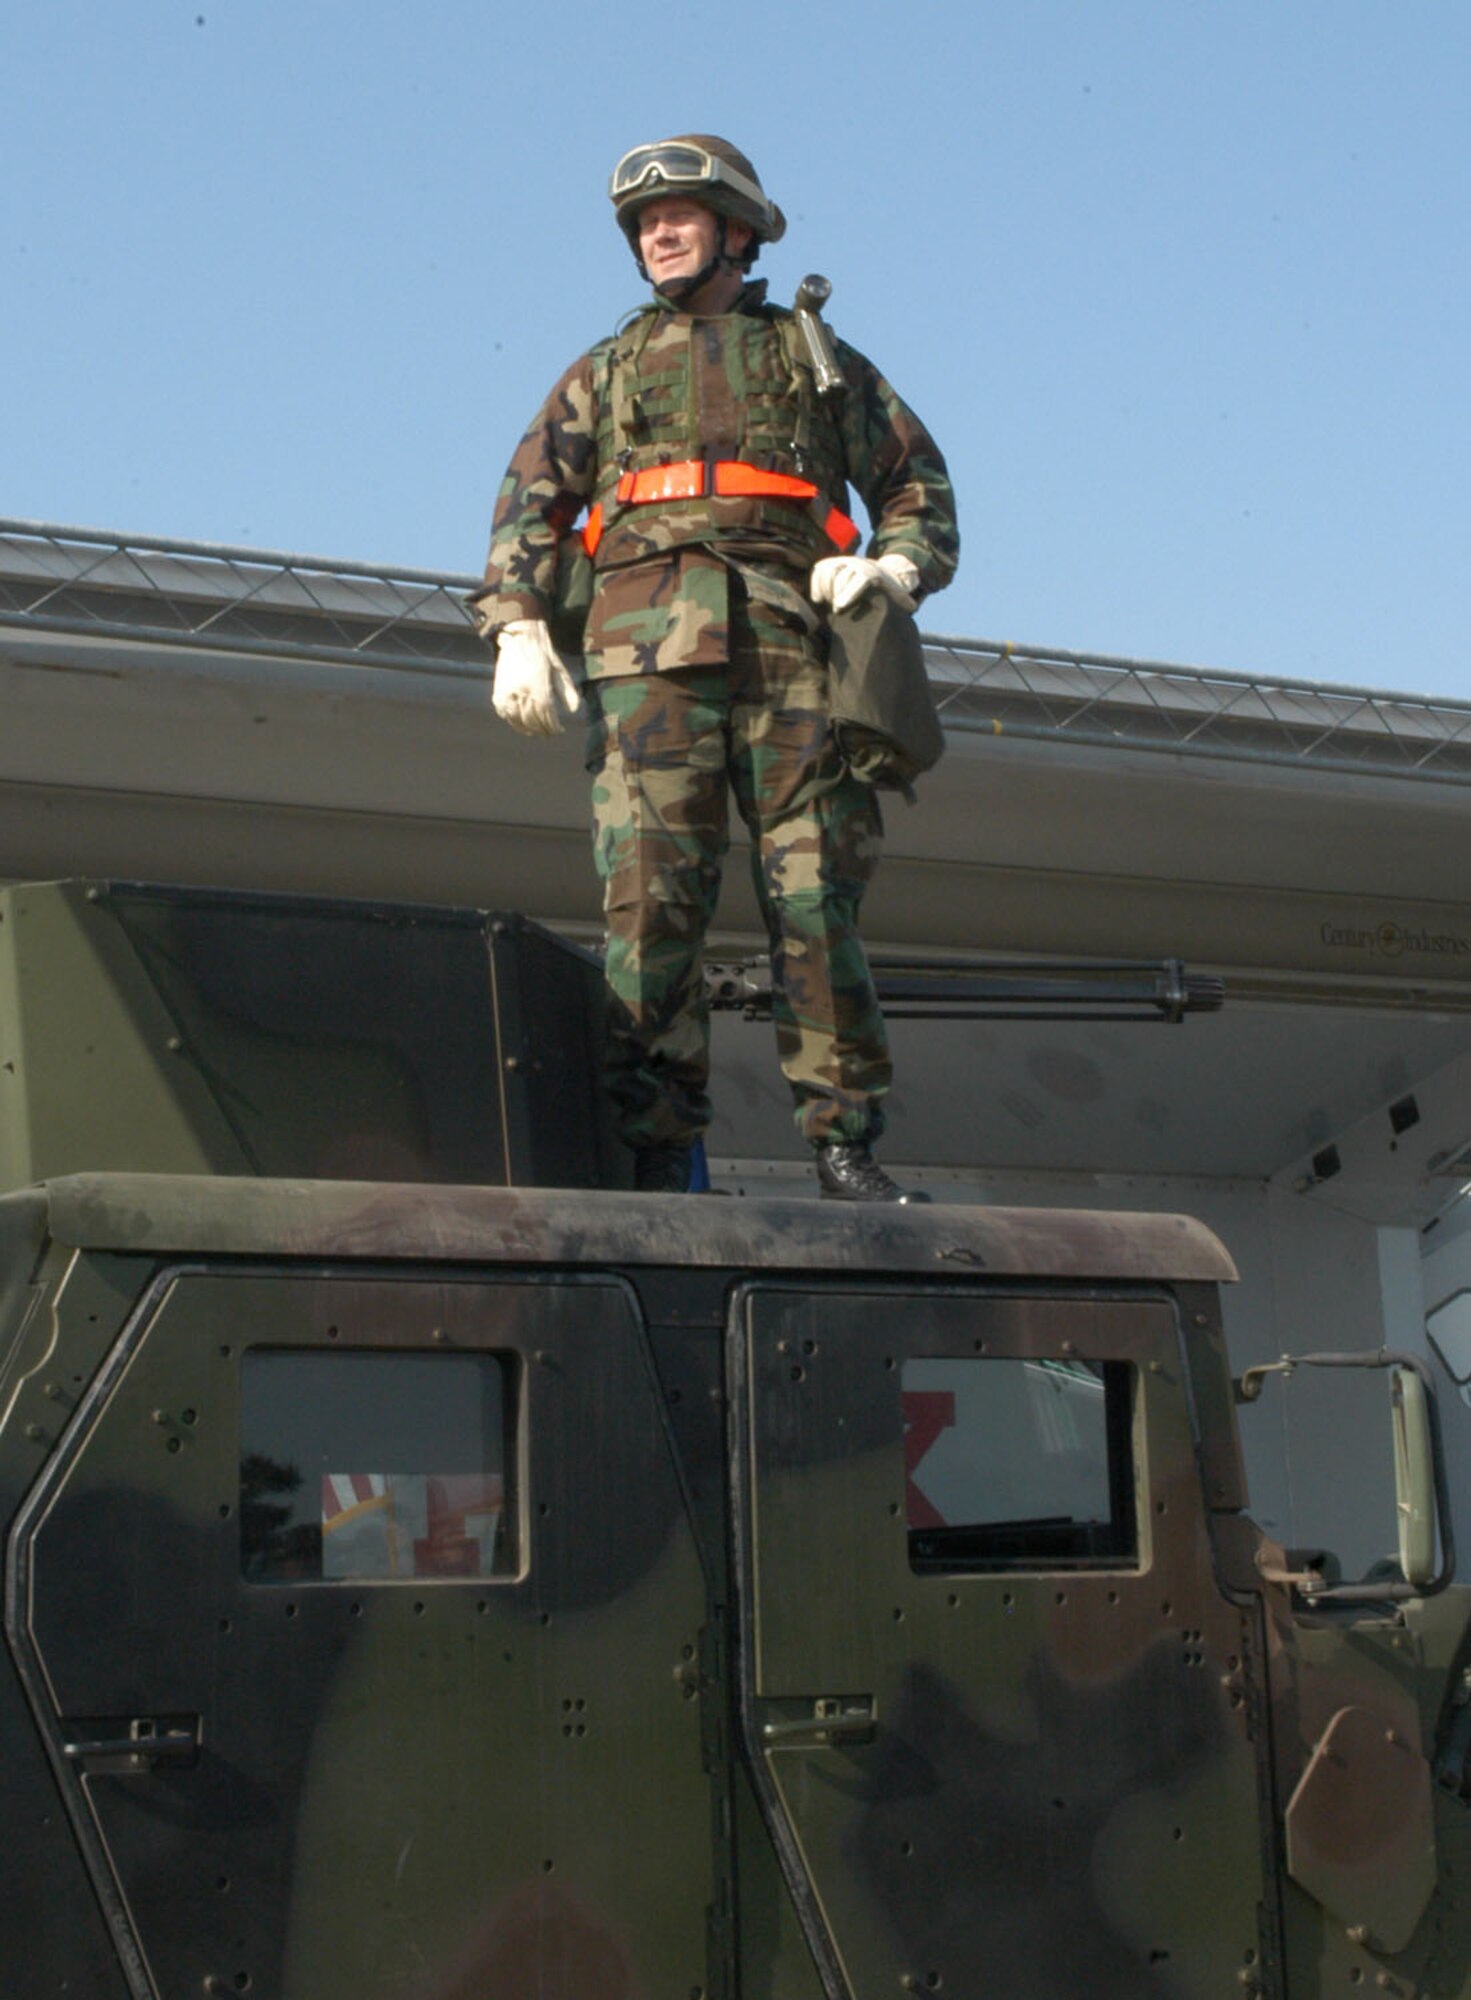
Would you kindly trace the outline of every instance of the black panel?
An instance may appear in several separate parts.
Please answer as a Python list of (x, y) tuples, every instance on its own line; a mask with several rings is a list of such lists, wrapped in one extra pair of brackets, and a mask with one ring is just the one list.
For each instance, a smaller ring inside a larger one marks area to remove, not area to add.
[(515, 1185), (613, 1185), (624, 1169), (599, 1082), (603, 1011), (601, 973), (595, 959), (520, 918), (469, 911), (111, 883), (101, 900), (124, 930), (180, 1031), (182, 1053), (204, 1079), (257, 1174), (272, 1176)]
[(627, 1182), (630, 1157), (618, 1141), (601, 1087), (605, 1010), (601, 967), (541, 928), (520, 918), (489, 918), (495, 1001), (500, 1028), (505, 1083), (506, 1143), (515, 1184), (552, 1187), (621, 1185)]

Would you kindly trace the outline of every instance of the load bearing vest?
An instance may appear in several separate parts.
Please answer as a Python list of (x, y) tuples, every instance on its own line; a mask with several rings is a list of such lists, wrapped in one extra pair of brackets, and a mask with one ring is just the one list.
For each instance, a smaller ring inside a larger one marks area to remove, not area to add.
[[(758, 520), (813, 548), (852, 552), (862, 533), (834, 496), (847, 496), (841, 439), (833, 410), (816, 397), (810, 367), (788, 314), (769, 308), (704, 322), (677, 319), (657, 309), (641, 315), (613, 346), (599, 412), (598, 440), (599, 486), (582, 536), (590, 557), (626, 509), (663, 506), (680, 510), (659, 523), (660, 540), (671, 546), (720, 540), (721, 527), (706, 510), (680, 504), (711, 498), (777, 503)], [(726, 456), (707, 448), (707, 411), (723, 427)]]

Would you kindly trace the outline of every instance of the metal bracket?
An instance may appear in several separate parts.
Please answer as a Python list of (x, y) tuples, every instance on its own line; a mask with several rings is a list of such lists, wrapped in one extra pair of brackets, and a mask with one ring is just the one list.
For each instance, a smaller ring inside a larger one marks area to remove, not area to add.
[(1239, 1404), (1253, 1403), (1260, 1398), (1268, 1376), (1278, 1374), (1290, 1378), (1295, 1372), (1297, 1364), (1294, 1358), (1284, 1355), (1277, 1363), (1261, 1364), (1245, 1369), (1234, 1385), (1235, 1401)]
[(810, 1746), (823, 1747), (839, 1741), (867, 1742), (872, 1740), (876, 1727), (875, 1705), (871, 1696), (851, 1697), (813, 1697), (811, 1716), (766, 1721), (761, 1728), (762, 1740), (771, 1749)]
[(1329, 1587), (1327, 1577), (1315, 1570), (1290, 1570), (1272, 1562), (1265, 1549), (1259, 1549), (1255, 1558), (1255, 1566), (1265, 1582), (1280, 1586), (1291, 1587), (1305, 1596), (1311, 1596)]
[(72, 1763), (104, 1766), (117, 1773), (144, 1772), (162, 1764), (187, 1767), (198, 1762), (201, 1738), (201, 1720), (198, 1715), (176, 1716), (88, 1718), (62, 1722), (61, 1754)]

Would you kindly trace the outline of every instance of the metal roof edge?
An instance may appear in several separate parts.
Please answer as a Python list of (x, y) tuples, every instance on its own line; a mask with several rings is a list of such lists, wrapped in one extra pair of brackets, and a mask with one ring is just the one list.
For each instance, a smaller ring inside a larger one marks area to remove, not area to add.
[[(463, 598), (477, 580), (466, 575), (0, 518), (0, 641), (7, 647), (71, 638), (165, 658), (178, 651), (429, 677), (419, 683), (483, 681), (490, 661)], [(955, 739), (988, 733), (1044, 743), (1372, 775), (1471, 786), (1471, 701), (981, 638), (922, 633), (926, 662), (942, 723)]]
[(1231, 1282), (1237, 1267), (1212, 1231), (1190, 1216), (969, 1206), (851, 1206), (796, 1199), (693, 1198), (564, 1190), (98, 1173), (61, 1177), (46, 1184), (51, 1237), (76, 1248), (132, 1252), (161, 1257), (238, 1256), (470, 1263), (728, 1268), (773, 1274), (822, 1270), (864, 1277), (1029, 1277), (1109, 1281)]

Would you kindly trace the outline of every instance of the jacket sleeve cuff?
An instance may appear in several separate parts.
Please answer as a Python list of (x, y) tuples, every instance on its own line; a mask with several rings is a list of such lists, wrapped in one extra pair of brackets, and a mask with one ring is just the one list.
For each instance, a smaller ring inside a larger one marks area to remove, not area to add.
[(499, 590), (493, 585), (486, 585), (467, 595), (466, 601), (480, 635), (493, 643), (502, 628), (515, 620), (526, 619), (550, 621), (551, 609), (547, 600), (538, 593)]
[(949, 571), (935, 562), (933, 555), (922, 540), (900, 533), (875, 535), (869, 552), (875, 559), (887, 555), (900, 555), (913, 564), (919, 574), (919, 595), (928, 595), (941, 588), (949, 581)]

